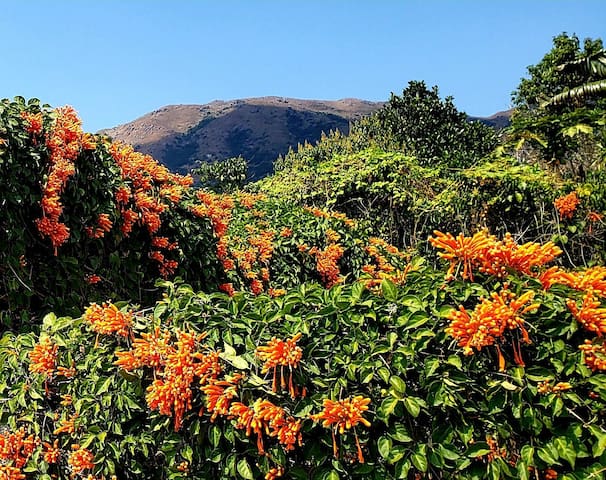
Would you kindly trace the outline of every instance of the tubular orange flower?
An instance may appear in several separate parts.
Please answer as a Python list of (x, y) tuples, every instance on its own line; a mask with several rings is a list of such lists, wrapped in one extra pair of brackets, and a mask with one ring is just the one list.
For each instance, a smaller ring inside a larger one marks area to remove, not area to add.
[(606, 340), (602, 339), (600, 343), (594, 343), (590, 340), (586, 339), (583, 344), (578, 347), (583, 352), (585, 364), (593, 371), (599, 370), (603, 371), (606, 370)]
[(61, 451), (58, 445), (58, 439), (56, 439), (51, 446), (51, 444), (45, 441), (43, 444), (44, 449), (43, 452), (43, 457), (45, 462), (50, 464), (54, 464), (58, 462), (60, 458)]
[[(9, 432), (0, 433), (0, 464), (10, 462), (18, 470), (22, 468), (27, 462), (40, 442), (39, 438), (33, 434), (28, 435), (22, 426), (20, 429), (13, 433)], [(13, 474), (19, 473), (14, 470)]]
[(11, 466), (4, 465), (0, 465), (0, 480), (26, 480), (26, 476), (21, 470), (20, 468)]
[[(321, 250), (315, 247), (309, 250), (310, 254), (316, 257), (316, 268), (322, 279), (326, 288), (330, 288), (335, 285), (341, 282), (342, 280), (338, 263), (344, 253), (344, 249), (340, 245), (332, 243), (328, 245), (325, 249)], [(304, 251), (300, 246), (299, 251)]]
[(267, 480), (274, 480), (277, 478), (282, 477), (284, 473), (284, 469), (281, 465), (277, 467), (272, 467), (265, 475), (264, 479)]
[(214, 422), (218, 415), (224, 416), (228, 415), (232, 399), (237, 396), (237, 384), (242, 377), (242, 374), (237, 374), (226, 380), (213, 380), (201, 387), (202, 392), (206, 395), (206, 410), (211, 413), (211, 422)]
[(170, 343), (171, 333), (166, 330), (161, 330), (158, 326), (153, 333), (148, 334), (142, 333), (140, 338), (135, 338), (133, 342), (133, 346), (132, 350), (124, 352), (115, 352), (117, 359), (114, 364), (128, 371), (144, 367), (158, 368), (164, 365), (169, 354), (175, 353), (175, 349)]
[(485, 231), (478, 232), (471, 237), (466, 237), (461, 233), (456, 237), (449, 233), (445, 234), (436, 230), (434, 233), (435, 237), (429, 237), (429, 242), (436, 248), (445, 250), (437, 254), (442, 258), (450, 262), (450, 266), (447, 274), (447, 279), (451, 279), (458, 265), (463, 264), (463, 269), (462, 278), (473, 280), (473, 267), (476, 262), (481, 256), (484, 250), (489, 247), (494, 238)]
[[(324, 410), (318, 414), (309, 416), (315, 422), (322, 422), (323, 427), (331, 429), (333, 444), (333, 453), (336, 459), (338, 456), (338, 449), (335, 436), (336, 432), (343, 434), (345, 430), (353, 428), (360, 423), (369, 428), (371, 423), (362, 416), (369, 408), (370, 399), (359, 395), (354, 397), (339, 401), (335, 401), (328, 399), (324, 399), (323, 404)], [(359, 462), (364, 464), (364, 459), (362, 453), (357, 434), (354, 429)]]
[(218, 361), (218, 352), (212, 352), (206, 355), (196, 351), (197, 342), (205, 336), (183, 331), (177, 331), (176, 349), (168, 353), (163, 370), (157, 373), (158, 378), (147, 388), (146, 400), (150, 409), (158, 410), (160, 414), (170, 416), (174, 414), (174, 431), (180, 431), (185, 413), (192, 407), (192, 384), (196, 376), (200, 378), (201, 383), (217, 378), (221, 371), (221, 367)]
[(116, 334), (127, 338), (131, 334), (132, 321), (133, 317), (131, 312), (122, 312), (117, 306), (113, 304), (104, 303), (100, 306), (92, 302), (83, 315), (83, 319), (89, 323), (94, 331), (100, 334)]
[[(506, 285), (501, 291), (492, 293), (490, 299), (483, 298), (471, 314), (462, 306), (448, 314), (450, 324), (445, 331), (457, 340), (465, 355), (472, 355), (474, 348), (478, 350), (485, 346), (496, 345), (499, 358), (500, 370), (504, 370), (505, 363), (496, 340), (501, 338), (506, 330), (520, 329), (524, 343), (531, 343), (524, 325), (523, 314), (538, 308), (538, 304), (525, 305), (531, 302), (535, 292), (529, 291), (517, 298), (513, 292), (509, 291)], [(519, 365), (523, 365), (519, 345), (514, 344), (514, 358)]]
[(53, 435), (58, 435), (62, 433), (66, 433), (71, 434), (75, 432), (75, 422), (79, 415), (74, 413), (69, 419), (63, 419), (60, 423), (59, 427), (54, 430)]
[(281, 386), (285, 388), (285, 381), (283, 367), (287, 366), (290, 372), (289, 379), (289, 391), (292, 398), (296, 397), (292, 379), (292, 369), (297, 367), (302, 357), (302, 349), (296, 344), (303, 335), (299, 333), (286, 341), (273, 337), (267, 345), (257, 347), (256, 352), (256, 356), (261, 360), (265, 362), (262, 368), (262, 373), (266, 373), (273, 368), (273, 376), (272, 391), (277, 392), (277, 367), (280, 366)]
[(77, 474), (87, 470), (93, 469), (95, 465), (93, 464), (94, 456), (90, 451), (85, 448), (81, 448), (79, 444), (75, 444), (71, 446), (72, 450), (68, 457), (68, 463), (72, 469), (72, 473)]
[(240, 402), (234, 402), (229, 409), (229, 416), (236, 419), (236, 428), (246, 430), (246, 435), (249, 436), (253, 433), (257, 435), (257, 447), (260, 454), (264, 455), (263, 433), (275, 437), (283, 444), (286, 450), (292, 450), (295, 443), (301, 442), (300, 429), (300, 421), (296, 421), (291, 417), (287, 418), (284, 409), (265, 399), (257, 399), (252, 406), (248, 406)]
[(43, 129), (43, 119), (42, 112), (34, 113), (23, 111), (20, 116), (25, 120), (26, 124), (26, 131), (31, 135), (37, 135), (41, 133)]
[(571, 272), (562, 279), (561, 283), (579, 291), (587, 291), (591, 290), (595, 294), (602, 297), (606, 297), (606, 266), (596, 266), (583, 270)]
[(29, 372), (40, 374), (48, 378), (54, 374), (56, 365), (58, 345), (53, 343), (48, 336), (43, 336), (40, 340), (33, 348), (29, 355), (30, 361)]
[(580, 203), (576, 190), (566, 195), (558, 198), (554, 201), (554, 205), (557, 210), (561, 219), (570, 219), (572, 218), (577, 207)]
[(595, 333), (601, 338), (606, 332), (606, 308), (599, 308), (601, 305), (600, 301), (595, 298), (592, 290), (589, 290), (584, 294), (582, 306), (579, 308), (576, 301), (568, 299), (566, 303), (573, 315), (583, 326), (587, 330)]

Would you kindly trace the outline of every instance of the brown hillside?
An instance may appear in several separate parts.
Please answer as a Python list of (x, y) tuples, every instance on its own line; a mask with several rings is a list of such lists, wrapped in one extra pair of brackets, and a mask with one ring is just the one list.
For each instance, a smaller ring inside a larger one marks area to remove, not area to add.
[(195, 166), (196, 162), (227, 158), (241, 155), (249, 161), (251, 173), (258, 178), (271, 172), (273, 160), (299, 143), (317, 141), (323, 132), (338, 129), (345, 133), (349, 128), (350, 121), (373, 112), (379, 108), (383, 103), (351, 99), (332, 101), (304, 100), (280, 97), (263, 97), (228, 101), (216, 101), (203, 105), (179, 105), (167, 106), (143, 116), (129, 123), (99, 132), (122, 141), (133, 144), (138, 150), (151, 155), (174, 170), (185, 171)]

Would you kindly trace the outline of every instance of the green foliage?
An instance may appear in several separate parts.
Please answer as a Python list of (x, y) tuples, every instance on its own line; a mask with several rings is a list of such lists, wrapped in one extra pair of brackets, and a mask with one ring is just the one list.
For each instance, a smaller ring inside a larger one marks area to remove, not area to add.
[(589, 58), (603, 49), (602, 39), (593, 40), (589, 38), (585, 39), (582, 50), (578, 36), (563, 33), (553, 38), (553, 48), (537, 64), (528, 67), (529, 78), (522, 79), (519, 86), (512, 94), (512, 98), (515, 108), (524, 112), (536, 109), (542, 104), (565, 90), (576, 87), (586, 82), (599, 79), (587, 74), (576, 68), (557, 68), (561, 66), (576, 64), (580, 58)]
[(240, 156), (210, 163), (203, 162), (196, 168), (192, 170), (192, 174), (197, 177), (201, 188), (206, 188), (218, 193), (231, 193), (236, 191), (242, 189), (248, 180), (248, 164), (246, 160)]
[[(534, 279), (509, 275), (510, 289), (518, 294), (534, 288), (540, 308), (534, 313), (525, 315), (532, 343), (521, 348), (526, 367), (517, 366), (511, 353), (516, 336), (501, 341), (507, 369), (499, 373), (496, 351), (489, 346), (467, 357), (445, 332), (449, 312), (461, 303), (470, 309), (499, 285), (500, 281), (478, 275), (475, 282), (444, 283), (443, 272), (418, 267), (400, 288), (385, 280), (378, 295), (355, 283), (326, 290), (318, 285), (301, 284), (281, 297), (196, 293), (189, 285), (165, 283), (166, 295), (153, 309), (136, 314), (133, 334), (152, 333), (155, 327), (207, 333), (204, 342), (209, 351), (219, 350), (225, 378), (241, 372), (245, 375), (235, 400), (249, 404), (260, 398), (268, 399), (302, 422), (302, 446), (286, 452), (272, 437), (264, 437), (266, 455), (258, 455), (255, 435), (247, 436), (228, 415), (211, 422), (204, 394), (193, 384), (192, 405), (186, 409), (183, 427), (175, 433), (173, 419), (147, 407), (144, 393), (155, 379), (148, 368), (124, 372), (114, 365), (114, 352), (128, 350), (131, 339), (94, 333), (85, 319), (46, 317), (41, 333), (58, 345), (58, 366), (76, 365), (75, 378), (54, 377), (45, 384), (41, 375), (29, 373), (29, 353), (39, 336), (6, 334), (0, 341), (0, 358), (5, 366), (0, 373), (0, 421), (14, 431), (21, 426), (48, 442), (58, 438), (64, 452), (75, 442), (95, 453), (95, 474), (123, 478), (185, 478), (178, 466), (187, 461), (188, 476), (195, 478), (259, 478), (276, 465), (286, 468), (285, 478), (406, 478), (417, 473), (433, 478), (534, 478), (531, 468), (541, 472), (553, 467), (566, 478), (599, 478), (605, 462), (606, 430), (603, 413), (606, 403), (606, 376), (585, 367), (578, 346), (588, 335), (566, 309), (566, 297), (579, 298), (577, 293), (557, 287), (544, 292)], [(331, 432), (309, 417), (321, 411), (324, 399), (343, 399), (357, 394), (371, 399), (368, 427), (355, 427), (366, 463), (357, 463), (354, 429), (335, 435), (339, 453), (333, 457)], [(307, 395), (291, 397), (283, 388), (272, 392), (271, 371), (263, 375), (255, 349), (275, 338), (290, 338), (301, 332), (302, 361), (293, 372), (293, 384)], [(30, 459), (25, 471), (37, 477), (53, 474), (66, 479), (65, 456), (58, 466), (42, 462), (40, 454)], [(52, 431), (74, 413), (78, 413), (75, 432), (55, 435)], [(560, 391), (546, 387), (569, 384)], [(60, 402), (71, 394), (71, 404)]]
[(469, 167), (492, 151), (496, 144), (496, 135), (493, 129), (479, 122), (468, 122), (466, 114), (457, 110), (451, 97), (441, 100), (437, 86), (429, 90), (423, 81), (411, 81), (400, 97), (393, 94), (388, 103), (373, 115), (373, 120), (367, 128), (366, 134), (385, 149), (402, 151), (417, 158), (420, 165), (425, 166), (443, 165), (453, 168)]

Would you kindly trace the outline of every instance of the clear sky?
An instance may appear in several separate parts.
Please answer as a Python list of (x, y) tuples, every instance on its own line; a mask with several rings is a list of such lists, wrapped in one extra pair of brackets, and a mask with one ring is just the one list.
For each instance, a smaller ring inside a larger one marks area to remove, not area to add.
[(165, 105), (206, 103), (210, 101), (273, 95), (289, 97), (330, 100), (351, 97), (373, 100), (388, 100), (390, 92), (401, 93), (410, 80), (424, 80), (429, 86), (437, 85), (442, 96), (452, 95), (458, 108), (472, 115), (486, 116), (510, 107), (510, 95), (526, 72), (526, 66), (536, 63), (551, 49), (553, 37), (563, 31), (585, 37), (606, 39), (606, 0), (294, 0), (0, 0), (0, 98), (35, 97), (54, 106), (70, 104), (78, 110), (88, 132), (124, 123)]

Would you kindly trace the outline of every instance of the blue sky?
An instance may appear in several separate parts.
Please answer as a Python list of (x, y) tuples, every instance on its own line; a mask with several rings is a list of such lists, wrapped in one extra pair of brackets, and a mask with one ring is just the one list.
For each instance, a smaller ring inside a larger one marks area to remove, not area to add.
[(0, 98), (35, 97), (54, 106), (70, 104), (78, 110), (88, 132), (124, 123), (165, 105), (206, 103), (210, 101), (271, 95), (316, 99), (360, 98), (370, 100), (387, 100), (391, 92), (400, 93), (410, 80), (424, 80), (429, 86), (438, 85), (442, 96), (452, 95), (458, 108), (472, 115), (486, 116), (510, 107), (510, 95), (526, 72), (526, 67), (539, 61), (552, 45), (552, 37), (564, 31), (586, 37), (606, 39), (606, 0), (398, 0), (280, 0), (213, 0), (0, 0), (0, 31), (1, 51)]

